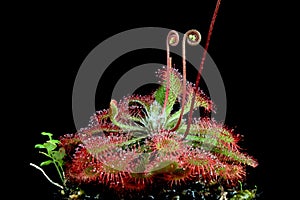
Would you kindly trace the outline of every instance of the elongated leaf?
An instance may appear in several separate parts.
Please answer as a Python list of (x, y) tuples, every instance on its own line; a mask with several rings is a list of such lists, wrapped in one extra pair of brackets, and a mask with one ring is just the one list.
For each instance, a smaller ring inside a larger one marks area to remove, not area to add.
[(41, 135), (45, 135), (51, 137), (53, 136), (53, 134), (48, 132), (42, 132)]
[(109, 112), (110, 116), (110, 120), (111, 120), (113, 124), (123, 129), (123, 130), (130, 131), (143, 131), (143, 128), (138, 127), (134, 126), (129, 126), (131, 125), (124, 124), (120, 122), (116, 119), (118, 115), (119, 112), (117, 102), (114, 100), (113, 99), (110, 103), (110, 108)]
[(50, 164), (54, 162), (52, 160), (48, 160), (43, 162), (39, 165), (41, 166), (45, 166)]
[(163, 106), (165, 97), (165, 89), (167, 89), (163, 86), (162, 86), (158, 88), (155, 93), (155, 98), (158, 103), (162, 106)]
[(47, 148), (42, 144), (37, 144), (36, 143), (35, 148)]
[(170, 68), (169, 73), (170, 74), (166, 74), (168, 73), (166, 69), (161, 70), (157, 73), (159, 73), (162, 80), (162, 85), (155, 93), (155, 99), (159, 102), (161, 106), (163, 106), (165, 98), (167, 87), (167, 83), (169, 80), (169, 91), (167, 103), (165, 110), (166, 116), (170, 116), (169, 115), (173, 109), (173, 107), (177, 99), (181, 93), (182, 87), (181, 76), (174, 68)]

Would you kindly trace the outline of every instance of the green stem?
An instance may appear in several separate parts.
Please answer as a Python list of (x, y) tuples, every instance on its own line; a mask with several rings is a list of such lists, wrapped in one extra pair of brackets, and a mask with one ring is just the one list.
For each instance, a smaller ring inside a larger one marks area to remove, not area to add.
[(60, 169), (59, 166), (61, 167), (60, 165), (58, 166), (57, 163), (56, 158), (55, 160), (51, 153), (52, 152), (48, 151), (48, 155), (51, 155), (47, 157), (49, 157), (53, 160), (53, 164), (54, 164), (56, 169), (58, 173), (62, 183), (65, 185), (64, 177), (62, 175), (61, 170), (63, 173), (63, 169), (62, 168)]
[(57, 162), (51, 155), (51, 152), (47, 150), (48, 154), (47, 154), (44, 152), (38, 152), (52, 159), (53, 161), (54, 166), (55, 164), (56, 170), (57, 170), (59, 175), (62, 182), (63, 184), (64, 182), (64, 175), (63, 177), (61, 172), (63, 172), (63, 168), (59, 165), (60, 166), (60, 170), (58, 167)]

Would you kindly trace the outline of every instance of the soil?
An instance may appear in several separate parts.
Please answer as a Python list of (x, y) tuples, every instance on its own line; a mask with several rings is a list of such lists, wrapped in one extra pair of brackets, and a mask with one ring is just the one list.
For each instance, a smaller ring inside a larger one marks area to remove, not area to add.
[(189, 183), (185, 185), (175, 186), (171, 188), (167, 188), (161, 185), (146, 190), (126, 192), (127, 191), (116, 191), (105, 187), (101, 188), (98, 186), (86, 186), (82, 185), (80, 190), (74, 187), (70, 186), (69, 189), (63, 191), (55, 191), (53, 200), (134, 200), (138, 199), (143, 200), (150, 200), (154, 199), (159, 200), (251, 200), (263, 200), (263, 193), (261, 190), (257, 190), (255, 186), (251, 186), (244, 183), (241, 190), (241, 186), (235, 187), (229, 187), (225, 188), (218, 184), (215, 184), (208, 187), (198, 182), (193, 183)]

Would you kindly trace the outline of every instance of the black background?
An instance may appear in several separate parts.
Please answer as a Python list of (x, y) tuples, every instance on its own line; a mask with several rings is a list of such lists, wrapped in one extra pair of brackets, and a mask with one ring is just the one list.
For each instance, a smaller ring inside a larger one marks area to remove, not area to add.
[[(4, 85), (8, 92), (5, 99), (12, 103), (9, 121), (13, 123), (8, 127), (16, 133), (10, 141), (17, 141), (16, 153), (8, 154), (13, 161), (14, 178), (8, 180), (9, 187), (20, 188), (20, 191), (12, 194), (27, 199), (51, 199), (53, 186), (45, 179), (39, 171), (29, 166), (30, 162), (36, 163), (40, 162), (42, 158), (34, 148), (35, 144), (43, 142), (45, 138), (39, 134), (43, 131), (50, 132), (57, 136), (75, 131), (72, 113), (72, 93), (73, 85), (78, 69), (89, 52), (104, 40), (123, 31), (140, 27), (160, 27), (172, 29), (182, 32), (195, 28), (201, 31), (203, 39), (201, 43), (203, 47), (215, 5), (215, 1), (203, 1), (199, 5), (175, 4), (164, 10), (158, 4), (152, 7), (145, 5), (139, 8), (132, 7), (124, 9), (120, 12), (111, 7), (104, 13), (107, 7), (90, 5), (74, 9), (68, 6), (44, 5), (21, 6), (6, 15), (8, 28), (4, 30), (8, 35), (4, 39), (9, 41), (8, 51), (10, 81)], [(244, 140), (241, 144), (249, 154), (258, 159), (259, 167), (249, 171), (249, 179), (257, 184), (266, 198), (274, 193), (279, 194), (281, 185), (278, 180), (278, 175), (274, 167), (274, 157), (275, 145), (272, 141), (278, 127), (274, 127), (278, 122), (278, 110), (272, 103), (277, 94), (277, 86), (275, 82), (280, 80), (275, 73), (274, 63), (276, 58), (273, 53), (276, 46), (271, 35), (277, 31), (272, 13), (268, 14), (270, 10), (265, 7), (239, 1), (223, 1), (220, 7), (208, 51), (216, 64), (222, 76), (226, 90), (227, 100), (227, 111), (226, 124), (244, 136)], [(104, 86), (100, 86), (102, 96), (97, 93), (97, 105), (104, 108), (109, 99), (110, 85), (108, 76)], [(134, 62), (143, 62), (143, 58), (139, 53), (133, 62), (132, 57), (121, 60), (128, 66)], [(51, 168), (46, 168), (55, 181), (55, 173)], [(152, 54), (143, 52), (149, 62)], [(155, 53), (163, 59), (166, 54)], [(114, 77), (121, 73), (115, 70)], [(21, 188), (26, 190), (21, 193)]]

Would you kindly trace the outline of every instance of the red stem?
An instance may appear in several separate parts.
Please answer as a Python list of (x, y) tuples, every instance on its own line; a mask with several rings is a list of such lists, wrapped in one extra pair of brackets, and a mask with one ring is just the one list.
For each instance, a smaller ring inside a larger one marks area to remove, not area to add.
[[(215, 22), (219, 8), (221, 1), (222, 0), (218, 0), (216, 4), (216, 6), (213, 15), (210, 25), (208, 34), (203, 54), (199, 68), (197, 77), (195, 85), (195, 90), (197, 90), (199, 85), (200, 80), (202, 71), (203, 70), (204, 62), (206, 58), (207, 52), (209, 46), (210, 40)], [(192, 119), (193, 110), (195, 102), (196, 91), (194, 91), (194, 93), (191, 104), (190, 111), (188, 116), (188, 120), (186, 132), (185, 133), (183, 139), (185, 139), (189, 132)]]

